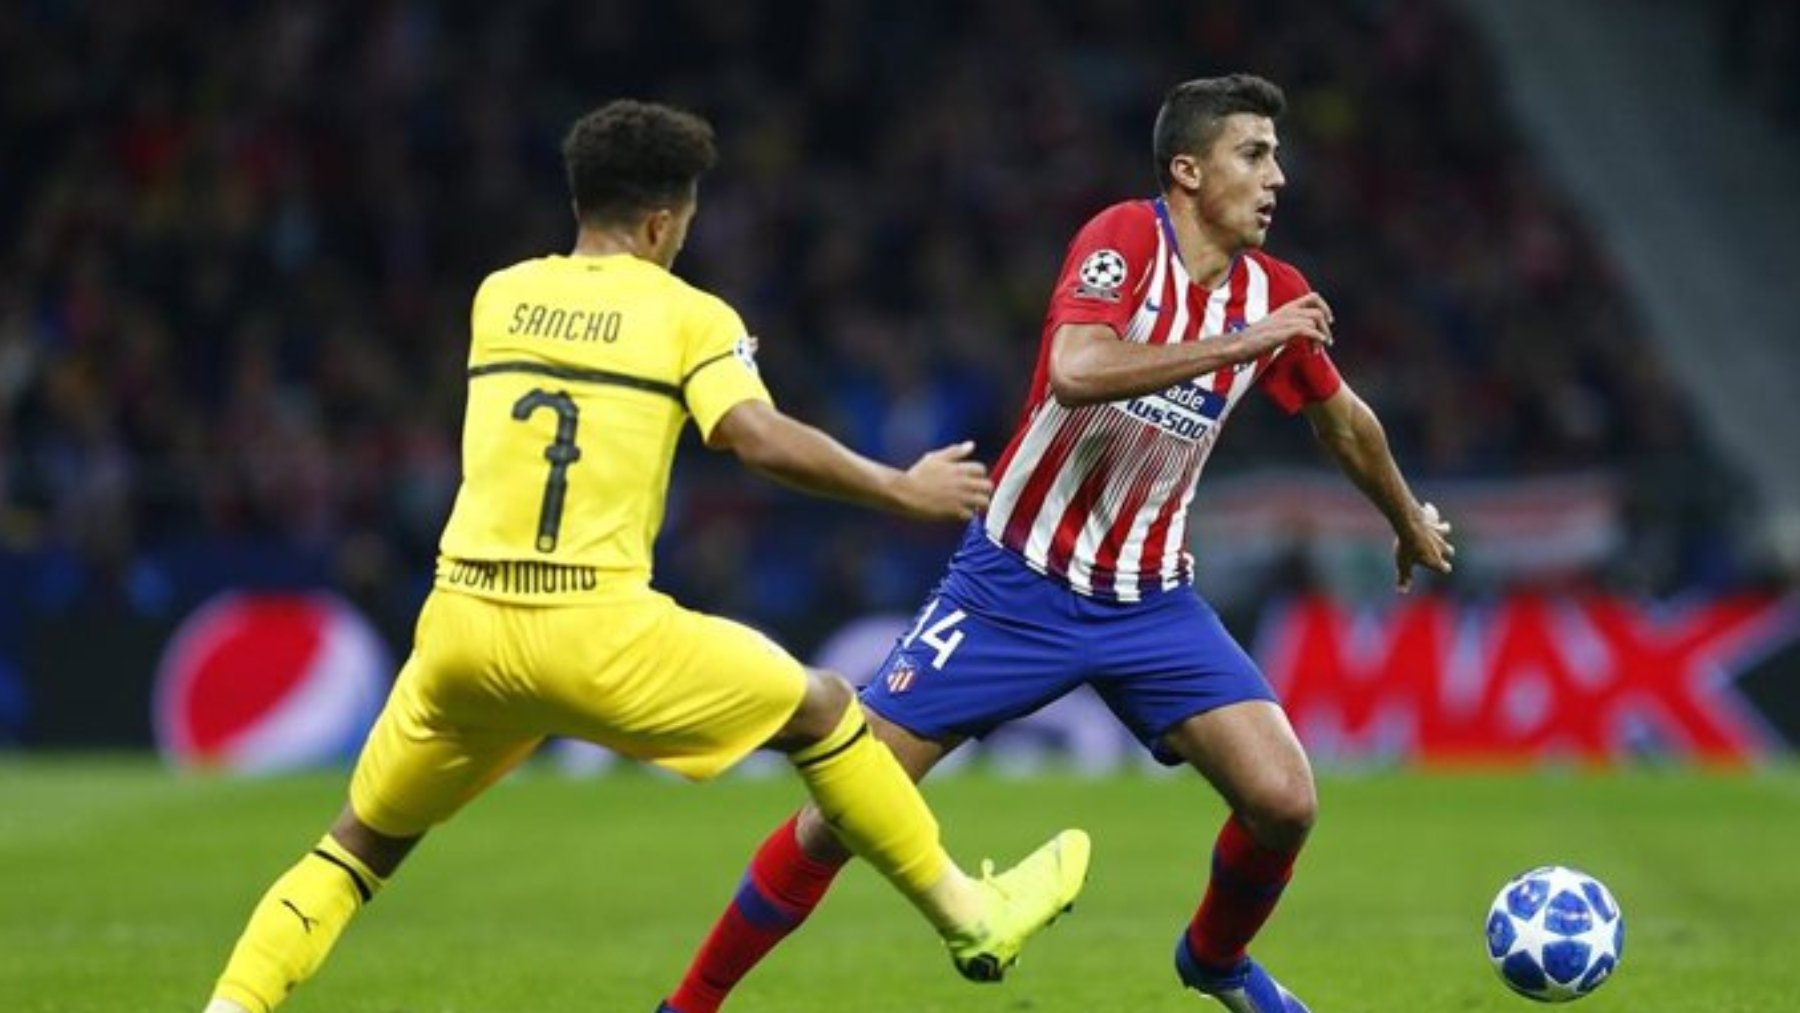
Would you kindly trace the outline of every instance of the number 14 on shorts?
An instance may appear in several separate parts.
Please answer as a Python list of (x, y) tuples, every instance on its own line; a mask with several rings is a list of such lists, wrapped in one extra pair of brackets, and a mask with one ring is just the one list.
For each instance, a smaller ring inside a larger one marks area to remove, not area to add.
[(952, 654), (963, 641), (966, 632), (956, 627), (966, 618), (966, 613), (958, 608), (937, 616), (940, 600), (934, 597), (923, 608), (917, 621), (901, 642), (901, 649), (910, 648), (916, 640), (933, 649), (934, 653), (930, 663), (934, 670), (942, 670)]

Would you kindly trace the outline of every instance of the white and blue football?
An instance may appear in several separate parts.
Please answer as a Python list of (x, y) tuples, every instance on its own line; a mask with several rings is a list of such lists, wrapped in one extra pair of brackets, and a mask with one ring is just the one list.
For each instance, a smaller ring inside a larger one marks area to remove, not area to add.
[(1608, 889), (1596, 879), (1575, 869), (1546, 865), (1521, 874), (1506, 882), (1491, 906), (1486, 921), (1487, 955), (1504, 982), (1517, 993), (1542, 1002), (1565, 1002), (1590, 994), (1615, 973), (1623, 950), (1624, 924), (1621, 909)]

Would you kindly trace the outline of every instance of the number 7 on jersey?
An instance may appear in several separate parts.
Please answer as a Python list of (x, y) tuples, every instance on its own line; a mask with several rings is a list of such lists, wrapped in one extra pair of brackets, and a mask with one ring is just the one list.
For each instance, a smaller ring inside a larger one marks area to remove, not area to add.
[(523, 396), (512, 407), (512, 418), (525, 422), (538, 408), (550, 408), (557, 417), (557, 427), (553, 442), (544, 450), (544, 457), (550, 464), (540, 511), (535, 547), (542, 553), (552, 552), (556, 549), (567, 489), (567, 470), (572, 463), (580, 459), (582, 453), (576, 444), (576, 432), (579, 419), (579, 408), (567, 391), (551, 392), (538, 388)]

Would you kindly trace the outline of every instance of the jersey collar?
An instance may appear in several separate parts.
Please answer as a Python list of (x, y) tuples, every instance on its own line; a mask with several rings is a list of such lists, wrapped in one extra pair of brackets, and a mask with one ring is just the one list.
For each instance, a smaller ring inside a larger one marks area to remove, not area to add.
[[(1166, 240), (1171, 251), (1186, 273), (1185, 260), (1182, 259), (1179, 245), (1173, 225), (1171, 216), (1164, 197), (1159, 196), (1153, 200), (1153, 207)], [(1220, 286), (1228, 286), (1236, 272), (1243, 254), (1232, 255)], [(1190, 276), (1189, 283), (1200, 287)]]

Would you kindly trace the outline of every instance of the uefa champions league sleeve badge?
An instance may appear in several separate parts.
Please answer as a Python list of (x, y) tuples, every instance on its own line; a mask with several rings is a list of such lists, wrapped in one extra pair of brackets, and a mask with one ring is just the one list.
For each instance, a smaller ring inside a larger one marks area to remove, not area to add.
[(1116, 303), (1120, 298), (1120, 290), (1128, 275), (1127, 262), (1121, 253), (1111, 249), (1100, 249), (1090, 254), (1081, 264), (1077, 272), (1077, 282), (1073, 294), (1078, 297)]

